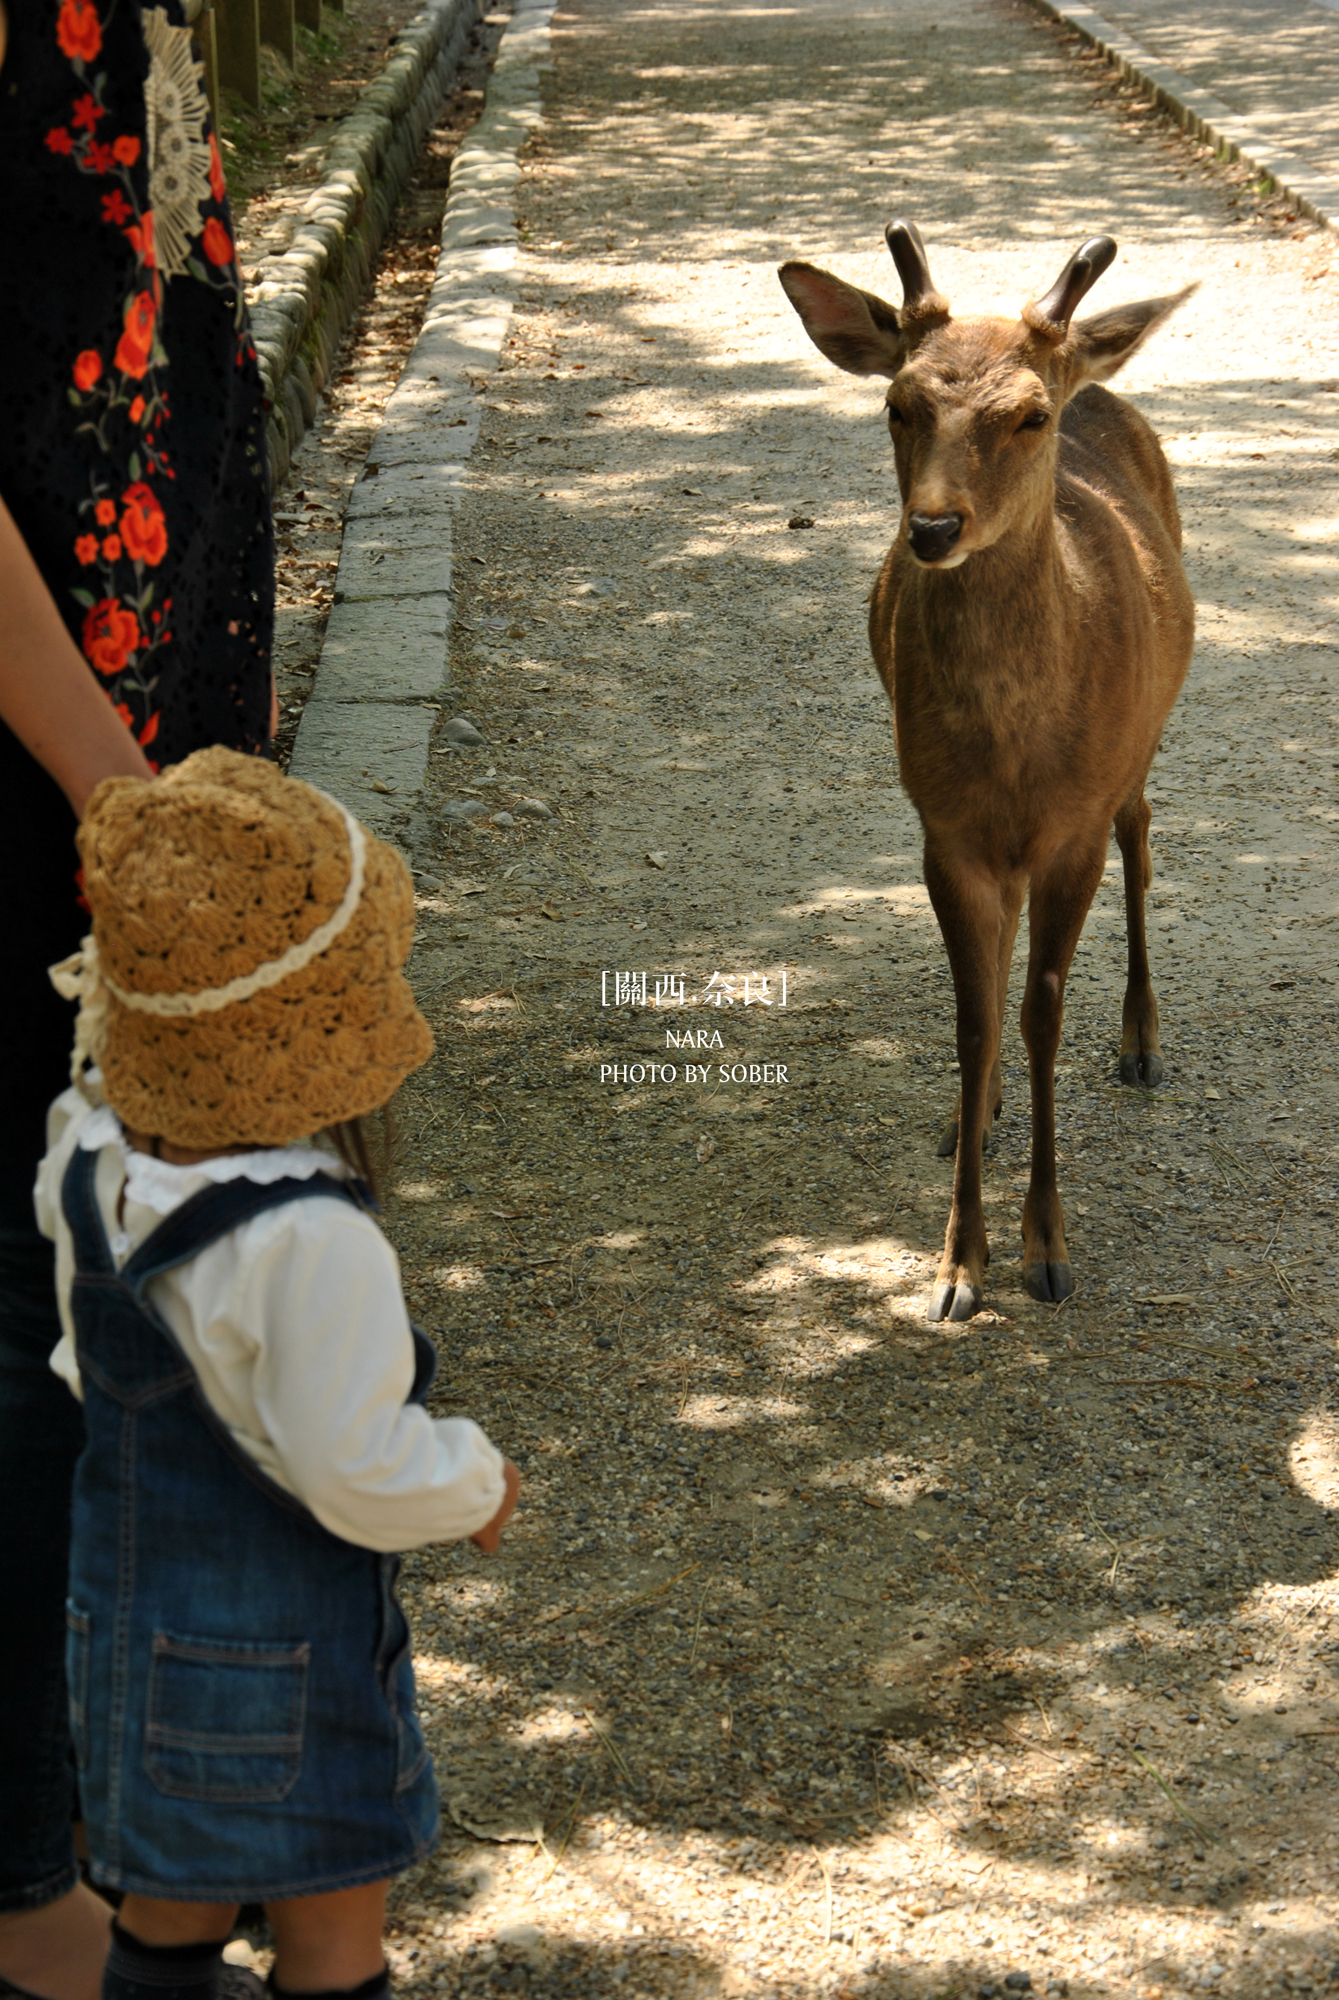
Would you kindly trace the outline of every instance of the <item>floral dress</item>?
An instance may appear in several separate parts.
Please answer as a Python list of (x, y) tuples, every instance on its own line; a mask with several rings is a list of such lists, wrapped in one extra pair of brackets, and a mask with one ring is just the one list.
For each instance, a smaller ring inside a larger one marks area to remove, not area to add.
[[(90, 669), (156, 767), (213, 743), (263, 753), (269, 728), (273, 569), (262, 389), (236, 266), (221, 158), (179, 0), (7, 0), (8, 44), (0, 74), (0, 267), (9, 273), (0, 325), (0, 489)], [(0, 1066), (0, 1127), (13, 1147), (25, 1205), (42, 1134), (34, 1109), (61, 1088), (69, 1010), (45, 986), (45, 966), (74, 947), (80, 931), (70, 811), (55, 785), (0, 724), (0, 828), (5, 840), (8, 922), (0, 926), (0, 972), (9, 1061)]]

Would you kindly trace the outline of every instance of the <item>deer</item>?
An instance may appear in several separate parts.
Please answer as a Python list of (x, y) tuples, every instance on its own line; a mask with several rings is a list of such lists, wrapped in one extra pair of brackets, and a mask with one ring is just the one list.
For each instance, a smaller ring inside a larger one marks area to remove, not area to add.
[(899, 775), (924, 829), (924, 878), (949, 961), (955, 997), (960, 1096), (937, 1151), (956, 1160), (944, 1249), (927, 1307), (928, 1321), (966, 1321), (981, 1308), (990, 1253), (982, 1199), (982, 1157), (1002, 1108), (1001, 1038), (1011, 965), (1025, 894), (1028, 902), (1028, 959), (1020, 1023), (1031, 1075), (1031, 1165), (1022, 1218), (1024, 1285), (1034, 1300), (1060, 1302), (1076, 1289), (1056, 1170), (1055, 1071), (1068, 969), (1106, 863), (1111, 828), (1122, 858), (1128, 955), (1118, 1070), (1121, 1083), (1152, 1090), (1164, 1074), (1146, 940), (1145, 900), (1152, 876), (1145, 780), (1192, 656), (1195, 609), (1181, 559), (1181, 525), (1169, 466), (1154, 430), (1133, 405), (1104, 386), (1197, 287), (1074, 320), (1079, 304), (1117, 255), (1110, 236), (1086, 239), (1048, 292), (1014, 317), (955, 318), (934, 284), (919, 229), (898, 219), (884, 233), (904, 293), (900, 308), (802, 260), (784, 263), (777, 274), (812, 343), (842, 371), (883, 378), (901, 508), (897, 533), (870, 595), (868, 640), (892, 708)]

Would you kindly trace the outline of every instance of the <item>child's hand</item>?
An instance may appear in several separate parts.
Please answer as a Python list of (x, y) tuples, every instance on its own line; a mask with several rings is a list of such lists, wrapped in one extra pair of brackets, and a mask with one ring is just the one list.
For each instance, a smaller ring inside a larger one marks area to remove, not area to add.
[(486, 1526), (469, 1538), (485, 1553), (495, 1553), (499, 1545), (503, 1529), (514, 1511), (517, 1504), (522, 1479), (518, 1469), (511, 1460), (505, 1460), (503, 1468), (504, 1486), (504, 1497), (498, 1511)]

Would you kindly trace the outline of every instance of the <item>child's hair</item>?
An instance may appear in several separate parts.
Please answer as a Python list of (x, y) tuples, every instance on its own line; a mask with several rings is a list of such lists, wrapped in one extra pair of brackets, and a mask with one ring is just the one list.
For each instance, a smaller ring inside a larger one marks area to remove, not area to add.
[(372, 1116), (359, 1116), (327, 1126), (319, 1136), (328, 1142), (341, 1160), (365, 1186), (373, 1204), (380, 1207), (392, 1167), (397, 1134), (391, 1103), (375, 1114), (376, 1124), (375, 1134), (369, 1133)]

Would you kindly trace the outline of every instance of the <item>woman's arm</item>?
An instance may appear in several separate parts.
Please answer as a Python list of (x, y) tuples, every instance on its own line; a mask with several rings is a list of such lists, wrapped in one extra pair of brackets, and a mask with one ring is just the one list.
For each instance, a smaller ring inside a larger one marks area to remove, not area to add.
[(118, 775), (152, 778), (150, 767), (76, 647), (6, 505), (0, 499), (0, 717), (61, 788), (80, 817), (90, 793), (103, 778)]

